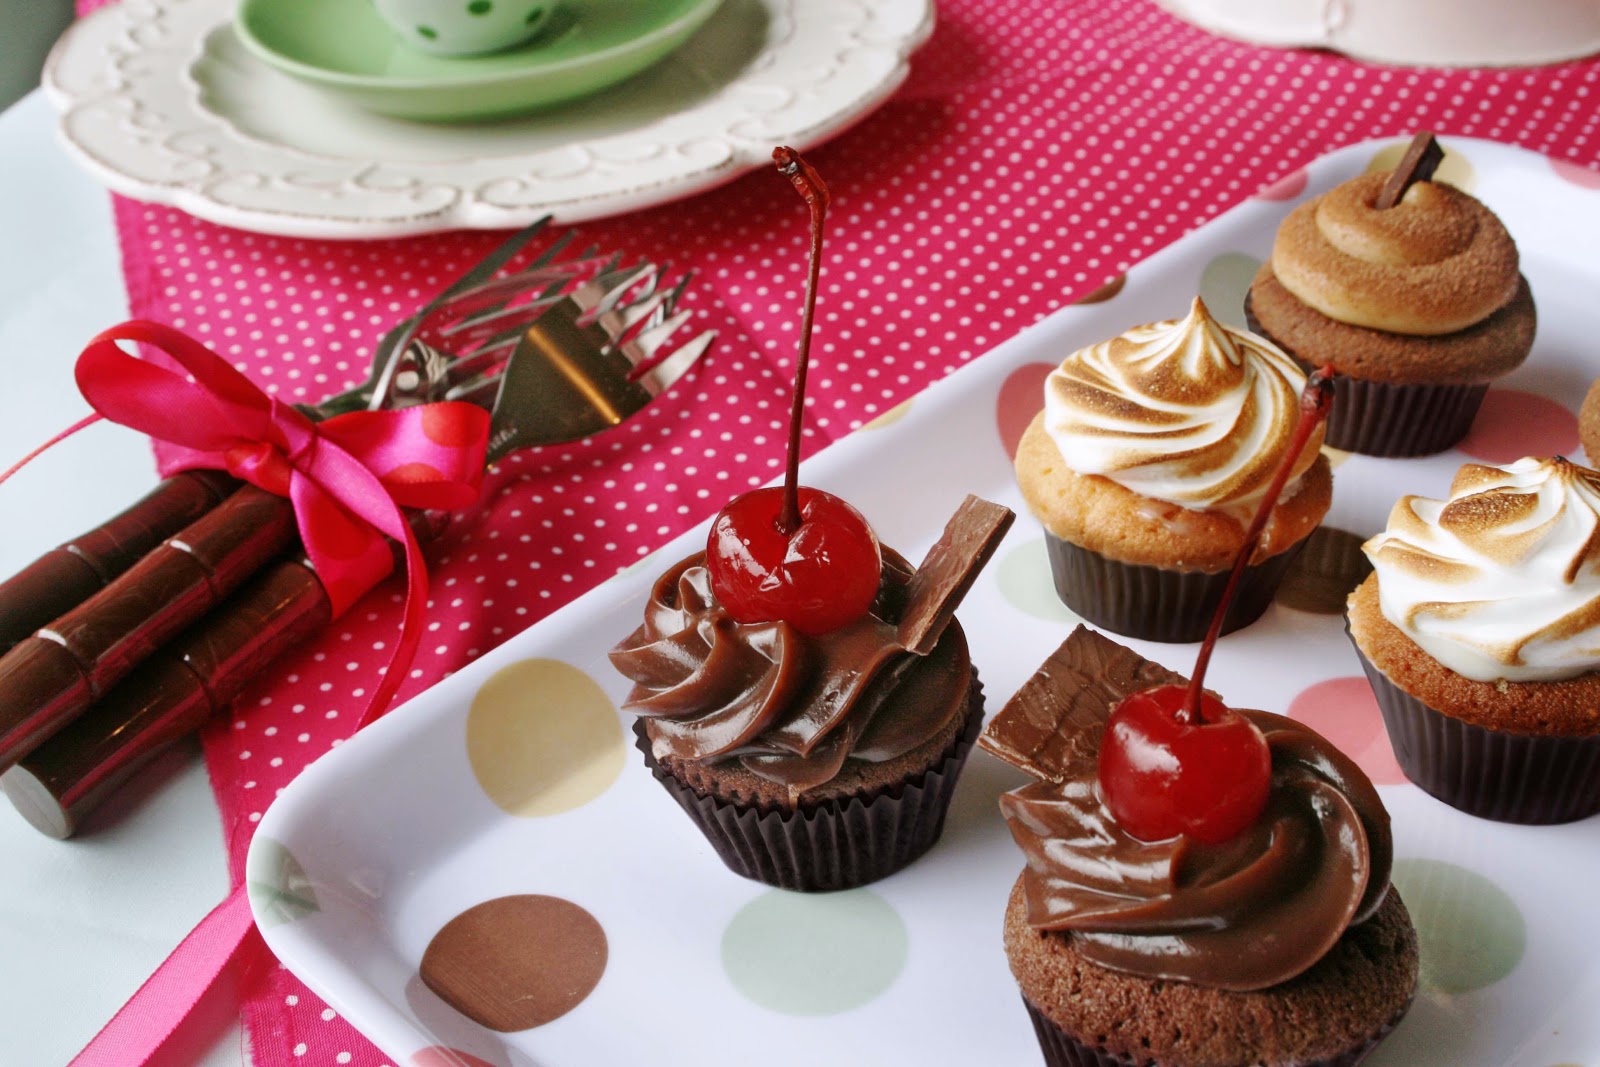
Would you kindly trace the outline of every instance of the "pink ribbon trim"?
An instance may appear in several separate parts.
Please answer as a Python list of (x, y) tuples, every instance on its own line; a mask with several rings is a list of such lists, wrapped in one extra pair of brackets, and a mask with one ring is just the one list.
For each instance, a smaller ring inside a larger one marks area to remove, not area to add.
[[(355, 412), (319, 422), (267, 395), (215, 353), (176, 329), (137, 319), (102, 332), (86, 346), (77, 363), (76, 378), (83, 395), (102, 416), (178, 447), (163, 473), (199, 467), (222, 470), (292, 501), (302, 542), (337, 616), (391, 571), (393, 563), (386, 536), (404, 546), (408, 586), (399, 641), (360, 722), (361, 727), (382, 714), (396, 693), (419, 644), (429, 585), (420, 549), (401, 507), (457, 509), (477, 499), (489, 432), (489, 414), (475, 405), (451, 401), (396, 410)], [(138, 341), (162, 351), (187, 373), (187, 377), (127, 353), (118, 341)]]
[(176, 949), (75, 1058), (68, 1067), (137, 1067), (148, 1062), (174, 1033), (239, 952), (254, 923), (246, 892), (241, 884), (179, 943)]

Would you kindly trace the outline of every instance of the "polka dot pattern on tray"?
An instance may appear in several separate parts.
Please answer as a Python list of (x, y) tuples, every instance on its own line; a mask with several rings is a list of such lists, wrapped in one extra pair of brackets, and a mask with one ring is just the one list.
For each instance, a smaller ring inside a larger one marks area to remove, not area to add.
[[(1097, 290), (1114, 299), (1127, 267), (1248, 196), (1296, 196), (1306, 162), (1339, 145), (1426, 128), (1507, 141), (1551, 155), (1563, 180), (1594, 189), (1600, 65), (1572, 64), (1536, 70), (1445, 71), (1366, 67), (1327, 53), (1265, 51), (1211, 37), (1138, 0), (1063, 6), (1050, 0), (945, 0), (934, 37), (914, 59), (911, 80), (883, 110), (810, 155), (835, 189), (805, 442), (809, 452), (891, 411), (917, 391), (1062, 305)], [(687, 305), (719, 341), (705, 364), (623, 429), (581, 443), (514, 456), (486, 478), (484, 498), (429, 551), (434, 585), (424, 642), (400, 696), (416, 694), (642, 556), (743, 489), (777, 475), (804, 267), (803, 213), (785, 182), (759, 173), (690, 201), (582, 228), (582, 239), (699, 271)], [(133, 312), (189, 330), (286, 402), (312, 401), (360, 378), (372, 340), (493, 244), (493, 235), (451, 233), (413, 240), (341, 244), (259, 236), (194, 221), (171, 209), (116, 202)], [(309, 762), (348, 736), (395, 638), (402, 587), (391, 581), (286, 660), (205, 735), (237, 879), (247, 843), (267, 804)], [(263, 1067), (388, 1062), (284, 972), (272, 973), (245, 1009), (257, 1060)]]

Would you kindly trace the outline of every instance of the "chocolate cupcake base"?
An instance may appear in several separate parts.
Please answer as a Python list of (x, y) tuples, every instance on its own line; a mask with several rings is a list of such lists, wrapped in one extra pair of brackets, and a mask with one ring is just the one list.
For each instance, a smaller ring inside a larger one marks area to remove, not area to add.
[(1496, 821), (1523, 824), (1549, 824), (1570, 822), (1600, 813), (1600, 736), (1580, 737), (1538, 736), (1492, 730), (1462, 721), (1433, 709), (1390, 681), (1351, 640), (1377, 699), (1396, 758), (1408, 778), (1434, 797), (1469, 814)]
[[(1057, 1026), (1023, 996), (1023, 1003), (1031, 1021), (1047, 1067), (1139, 1067), (1148, 1061), (1112, 1054), (1080, 1042)], [(1292, 1067), (1357, 1067), (1399, 1022), (1398, 1016), (1364, 1044), (1333, 1057), (1296, 1063)]]
[[(1090, 624), (1125, 637), (1173, 643), (1198, 642), (1204, 637), (1228, 581), (1228, 572), (1184, 572), (1117, 561), (1047, 533), (1046, 540), (1056, 590), (1063, 603)], [(1265, 611), (1304, 541), (1245, 570), (1221, 631), (1225, 635), (1255, 622)]]
[(827, 892), (853, 888), (885, 878), (921, 857), (939, 839), (959, 775), (983, 725), (981, 686), (974, 676), (966, 724), (954, 746), (931, 768), (916, 778), (866, 795), (830, 800), (788, 811), (743, 805), (701, 794), (669, 773), (655, 758), (642, 720), (635, 722), (636, 743), (654, 777), (700, 829), (728, 868), (741, 876), (780, 888), (805, 892)]

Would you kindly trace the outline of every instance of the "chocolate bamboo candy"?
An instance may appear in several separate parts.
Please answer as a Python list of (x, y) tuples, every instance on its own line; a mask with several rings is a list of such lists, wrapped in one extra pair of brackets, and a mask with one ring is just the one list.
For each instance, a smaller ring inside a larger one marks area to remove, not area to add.
[[(48, 835), (67, 838), (103, 800), (164, 749), (200, 727), (209, 716), (227, 706), (249, 682), (274, 660), (330, 621), (330, 603), (307, 560), (275, 562), (218, 607), (148, 659), (101, 700), (47, 738), (0, 777), (0, 787), (29, 822)], [(422, 542), (436, 540), (449, 526), (450, 516), (442, 511), (407, 512), (412, 532)], [(401, 547), (394, 544), (397, 565), (403, 565)]]
[(295, 542), (296, 526), (292, 507), (287, 500), (248, 485), (157, 548), (97, 594), (0, 657), (0, 773), (99, 699), (143, 660), (222, 601), (229, 594)]
[(199, 728), (211, 715), (228, 705), (246, 684), (283, 653), (326, 624), (330, 618), (329, 601), (314, 573), (304, 561), (283, 561), (271, 565), (227, 601), (141, 665), (85, 713), (44, 741), (0, 778), (0, 786), (22, 815), (40, 831), (57, 838), (71, 837), (83, 819), (111, 793), (165, 748)]
[(217, 471), (189, 471), (172, 476), (127, 509), (96, 528), (49, 551), (0, 585), (0, 654), (88, 599), (165, 540), (200, 518), (239, 486), (235, 480)]

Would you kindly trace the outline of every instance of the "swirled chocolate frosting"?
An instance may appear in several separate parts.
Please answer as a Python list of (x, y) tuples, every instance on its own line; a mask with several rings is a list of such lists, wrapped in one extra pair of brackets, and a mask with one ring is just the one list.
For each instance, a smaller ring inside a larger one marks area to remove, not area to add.
[(1096, 773), (1099, 741), (1112, 706), (1129, 693), (1153, 685), (1184, 680), (1096, 633), (1079, 627), (991, 724), (980, 743), (1043, 779), (1001, 798), (1001, 808), (1027, 860), (1023, 883), (1030, 924), (1041, 930), (1069, 931), (1082, 955), (1102, 966), (1155, 979), (1177, 979), (1230, 990), (1262, 989), (1287, 980), (1314, 965), (1352, 925), (1372, 917), (1387, 893), (1392, 850), (1388, 816), (1367, 776), (1329, 742), (1302, 724), (1267, 712), (1243, 711), (1265, 734), (1272, 759), (1272, 788), (1267, 808), (1253, 827), (1224, 845), (1209, 846), (1185, 837), (1145, 842), (1125, 832), (1099, 798)]
[(641, 626), (609, 654), (614, 666), (635, 684), (623, 709), (650, 719), (655, 755), (707, 761), (737, 760), (753, 774), (788, 787), (793, 797), (836, 776), (848, 758), (882, 763), (927, 743), (966, 710), (972, 673), (965, 638), (958, 625), (947, 625), (927, 656), (907, 652), (898, 627), (912, 571), (903, 559), (885, 550), (882, 585), (871, 612), (854, 622), (823, 635), (805, 635), (784, 622), (740, 623), (729, 616), (712, 591), (702, 552), (668, 569), (654, 584)]

